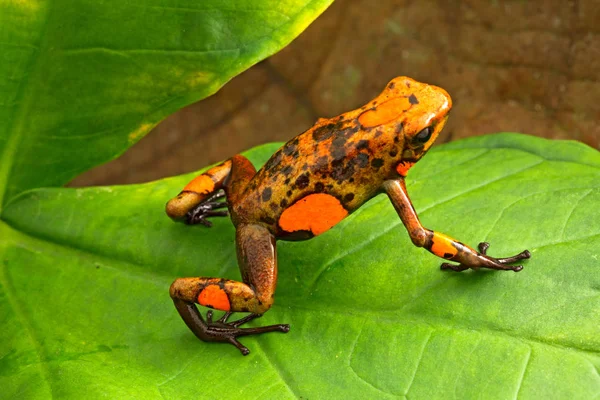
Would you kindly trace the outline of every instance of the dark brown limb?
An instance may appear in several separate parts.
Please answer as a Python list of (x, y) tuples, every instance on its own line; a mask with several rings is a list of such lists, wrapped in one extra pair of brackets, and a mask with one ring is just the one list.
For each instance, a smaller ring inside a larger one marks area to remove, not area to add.
[(236, 339), (238, 337), (277, 331), (287, 333), (289, 330), (289, 324), (279, 324), (253, 328), (239, 328), (239, 326), (247, 322), (261, 316), (258, 314), (251, 314), (239, 320), (228, 323), (225, 322), (232, 313), (228, 312), (220, 319), (216, 321), (212, 321), (212, 311), (207, 312), (207, 322), (203, 318), (195, 305), (178, 298), (173, 298), (173, 302), (181, 317), (192, 332), (200, 339), (207, 342), (217, 342), (230, 343), (237, 347), (243, 355), (247, 355), (251, 352)]
[(511, 270), (515, 272), (519, 272), (523, 269), (523, 265), (508, 265), (521, 260), (531, 258), (531, 254), (527, 249), (514, 256), (505, 258), (494, 258), (487, 255), (487, 251), (490, 245), (486, 242), (482, 242), (477, 246), (480, 252), (479, 256), (484, 258), (485, 261), (480, 264), (477, 268), (463, 264), (464, 263), (456, 264), (444, 263), (440, 266), (443, 271), (448, 269), (459, 272), (471, 268), (475, 269), (480, 268), (486, 268), (500, 270)]

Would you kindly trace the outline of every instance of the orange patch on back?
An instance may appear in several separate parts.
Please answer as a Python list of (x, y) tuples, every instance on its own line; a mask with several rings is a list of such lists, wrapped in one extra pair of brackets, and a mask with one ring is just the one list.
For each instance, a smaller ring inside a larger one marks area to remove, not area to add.
[(199, 194), (204, 194), (212, 192), (214, 189), (215, 185), (213, 181), (209, 176), (203, 174), (198, 176), (191, 181), (184, 187), (183, 191), (190, 191), (195, 192)]
[(396, 167), (396, 169), (399, 175), (404, 176), (406, 176), (409, 170), (414, 164), (413, 162), (403, 161), (401, 161)]
[(224, 311), (230, 311), (231, 307), (230, 302), (226, 293), (226, 292), (217, 285), (209, 285), (202, 290), (198, 296), (198, 303), (201, 305)]
[(310, 231), (315, 235), (324, 233), (348, 215), (347, 210), (343, 207), (338, 199), (330, 195), (322, 193), (311, 194), (301, 199), (285, 210), (281, 215), (279, 221), (279, 226), (287, 232), (291, 232), (303, 230)]
[(411, 106), (409, 99), (405, 97), (396, 97), (378, 105), (373, 110), (369, 110), (361, 114), (358, 118), (361, 125), (366, 128), (382, 125), (397, 119), (404, 111), (408, 110)]
[(441, 233), (435, 232), (433, 234), (431, 250), (434, 254), (438, 256), (446, 259), (450, 259), (456, 255), (458, 251), (453, 245), (454, 239)]

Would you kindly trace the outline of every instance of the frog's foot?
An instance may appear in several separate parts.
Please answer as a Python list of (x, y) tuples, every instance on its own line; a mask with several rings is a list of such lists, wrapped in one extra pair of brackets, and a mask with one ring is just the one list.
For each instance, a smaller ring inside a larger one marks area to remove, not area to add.
[(239, 349), (243, 355), (248, 355), (251, 351), (237, 340), (238, 337), (277, 331), (287, 333), (290, 329), (289, 324), (279, 324), (253, 328), (240, 328), (240, 326), (252, 320), (262, 316), (262, 314), (250, 314), (245, 317), (235, 321), (227, 322), (229, 318), (233, 313), (227, 311), (218, 321), (213, 321), (213, 312), (209, 310), (206, 316), (207, 322), (202, 321), (198, 327), (202, 332), (201, 339), (205, 341), (226, 342), (230, 343)]
[(205, 200), (189, 211), (186, 215), (185, 223), (190, 225), (199, 223), (208, 227), (212, 227), (212, 223), (205, 218), (219, 216), (228, 216), (228, 211), (213, 211), (219, 209), (226, 208), (229, 204), (225, 201), (216, 201), (226, 195), (223, 191), (217, 191), (217, 192)]
[(459, 272), (470, 268), (473, 269), (485, 268), (499, 270), (511, 270), (517, 272), (523, 269), (523, 265), (509, 265), (520, 260), (527, 259), (531, 257), (530, 251), (525, 250), (515, 256), (504, 258), (494, 258), (487, 255), (487, 250), (489, 247), (489, 243), (485, 242), (481, 242), (478, 246), (479, 252), (477, 258), (472, 259), (469, 265), (463, 264), (456, 264), (444, 263), (440, 266), (443, 270), (448, 269)]

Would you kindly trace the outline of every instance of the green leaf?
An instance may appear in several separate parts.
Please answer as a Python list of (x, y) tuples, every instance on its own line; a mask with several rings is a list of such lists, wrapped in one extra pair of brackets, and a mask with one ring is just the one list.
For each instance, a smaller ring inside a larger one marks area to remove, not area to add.
[[(435, 148), (410, 171), (408, 189), (424, 226), (447, 233), (472, 246), (483, 240), (491, 242), (490, 255), (507, 256), (528, 248), (532, 253), (522, 272), (474, 271), (455, 273), (439, 270), (441, 260), (413, 246), (385, 195), (374, 199), (330, 231), (307, 242), (279, 242), (279, 280), (275, 305), (256, 325), (284, 322), (292, 324), (289, 334), (273, 333), (241, 340), (253, 353), (243, 358), (233, 346), (200, 342), (186, 328), (169, 300), (168, 287), (179, 276), (215, 276), (239, 279), (235, 254), (233, 225), (225, 219), (216, 220), (212, 229), (172, 223), (163, 213), (164, 203), (193, 176), (187, 175), (142, 185), (78, 189), (42, 189), (26, 192), (8, 204), (2, 216), (0, 254), (0, 388), (8, 398), (325, 398), (483, 398), (488, 399), (597, 398), (600, 393), (600, 207), (600, 153), (581, 144), (504, 134), (456, 142)], [(262, 164), (277, 147), (269, 144), (247, 152), (253, 163)]]
[(182, 107), (212, 94), (235, 75), (286, 45), (330, 4), (333, 0), (224, 0), (180, 1), (168, 0), (104, 1), (15, 0), (0, 2), (0, 196), (0, 208), (15, 195), (29, 188), (63, 185), (81, 172), (114, 158), (142, 137), (164, 117)]

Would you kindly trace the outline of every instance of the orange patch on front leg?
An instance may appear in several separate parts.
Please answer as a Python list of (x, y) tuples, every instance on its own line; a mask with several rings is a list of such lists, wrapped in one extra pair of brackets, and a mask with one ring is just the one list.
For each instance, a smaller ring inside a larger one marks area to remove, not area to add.
[(285, 210), (281, 215), (279, 221), (279, 225), (284, 231), (291, 232), (304, 230), (312, 232), (316, 236), (328, 230), (348, 215), (347, 210), (343, 207), (338, 199), (330, 195), (322, 193), (311, 194), (301, 199)]
[(215, 185), (212, 179), (207, 175), (202, 174), (198, 176), (191, 181), (184, 187), (183, 191), (191, 191), (200, 194), (205, 194), (213, 192)]
[(438, 256), (446, 259), (450, 259), (454, 257), (458, 252), (457, 248), (452, 244), (456, 241), (450, 237), (438, 232), (433, 233), (432, 241), (431, 252)]
[(224, 311), (230, 311), (231, 307), (229, 299), (225, 291), (217, 285), (209, 285), (202, 290), (198, 296), (198, 302), (200, 305)]

